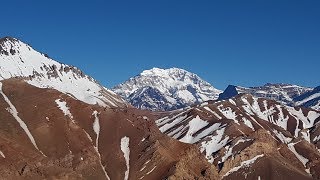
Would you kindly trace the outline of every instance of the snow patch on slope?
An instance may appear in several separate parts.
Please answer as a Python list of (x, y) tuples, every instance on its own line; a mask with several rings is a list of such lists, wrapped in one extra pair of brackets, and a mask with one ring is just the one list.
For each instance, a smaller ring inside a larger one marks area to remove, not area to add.
[[(100, 154), (97, 146), (94, 146), (94, 148), (99, 158), (99, 163), (101, 167), (101, 169), (102, 169), (107, 180), (110, 180), (110, 178), (107, 173), (105, 167), (106, 166), (103, 166), (101, 159), (101, 154)], [(90, 141), (93, 142), (91, 136), (84, 130), (83, 129), (84, 132), (87, 136)], [(71, 151), (70, 152), (71, 154)]]
[(314, 111), (309, 111), (307, 116), (303, 115), (305, 114), (303, 113), (301, 108), (299, 108), (298, 112), (296, 109), (292, 107), (289, 107), (287, 108), (290, 114), (294, 116), (298, 119), (302, 121), (303, 123), (303, 128), (307, 129), (312, 127), (314, 124), (315, 120), (319, 117), (320, 117), (320, 113), (318, 113)]
[(233, 111), (232, 110), (230, 107), (224, 107), (221, 105), (218, 107), (220, 111), (225, 117), (225, 118), (235, 120), (235, 121), (238, 125), (240, 123), (237, 123), (236, 118), (237, 116), (235, 112)]
[(96, 111), (95, 110), (92, 114), (95, 118), (93, 125), (93, 129), (96, 134), (97, 138), (96, 136), (96, 140), (95, 144), (96, 142), (96, 146), (98, 149), (99, 142), (100, 126), (98, 115), (98, 112)]
[(68, 106), (67, 107), (67, 102), (64, 101), (59, 99), (56, 99), (55, 101), (58, 106), (59, 109), (63, 112), (65, 116), (69, 117), (71, 119), (72, 123), (76, 123), (75, 122), (71, 113)]
[[(159, 119), (161, 120), (157, 121), (156, 122), (161, 132), (165, 132), (176, 125), (184, 120), (186, 120), (184, 119), (188, 116), (187, 115), (183, 115), (185, 116), (178, 117), (174, 119), (171, 123), (167, 123), (165, 124), (162, 122), (167, 122), (173, 119), (169, 118), (165, 119)], [(163, 125), (163, 126), (160, 125), (164, 124)], [(165, 121), (166, 120), (168, 121)]]
[(156, 167), (157, 166), (154, 167), (149, 171), (146, 173), (148, 175), (154, 171)]
[(273, 131), (278, 139), (280, 139), (280, 141), (286, 144), (287, 144), (292, 141), (292, 138), (288, 137), (287, 138), (284, 134), (283, 136), (283, 133), (278, 131), (274, 129)]
[(96, 83), (92, 82), (87, 79), (83, 78), (75, 79), (73, 73), (69, 72), (70, 73), (65, 73), (58, 78), (49, 78), (51, 79), (41, 77), (37, 77), (27, 81), (30, 84), (39, 88), (52, 88), (66, 94), (69, 94), (74, 98), (84, 102), (88, 104), (98, 104), (105, 107), (108, 105), (103, 101), (106, 101), (112, 106), (116, 107), (116, 104), (111, 101), (110, 101), (103, 97), (99, 91), (103, 90)]
[(122, 138), (121, 141), (121, 151), (123, 152), (126, 163), (127, 169), (125, 173), (125, 175), (124, 180), (128, 180), (129, 176), (129, 167), (130, 169), (129, 165), (130, 157), (129, 159), (130, 154), (129, 143), (129, 137), (126, 137), (126, 136)]
[(25, 122), (18, 116), (18, 112), (14, 105), (13, 105), (9, 99), (2, 90), (2, 84), (0, 81), (0, 92), (4, 99), (7, 103), (10, 106), (7, 109), (10, 114), (16, 119), (20, 126), (24, 131), (27, 135), (29, 139), (35, 148), (41, 152), (43, 154), (39, 149), (36, 143), (34, 138), (28, 128)]
[(204, 109), (208, 111), (213, 114), (213, 115), (219, 119), (222, 119), (222, 117), (218, 115), (215, 111), (211, 110), (209, 107), (205, 106)]
[(3, 152), (1, 151), (0, 150), (0, 155), (4, 158), (6, 158)]
[(259, 155), (258, 155), (251, 159), (241, 162), (240, 166), (237, 166), (228, 171), (223, 177), (229, 176), (231, 174), (235, 172), (244, 167), (248, 167), (252, 164), (259, 158), (263, 157), (265, 155), (263, 154)]
[(251, 122), (251, 121), (244, 117), (242, 117), (242, 119), (245, 125), (252, 129), (254, 131), (255, 130)]
[(189, 128), (187, 134), (182, 139), (178, 140), (185, 143), (190, 143), (192, 144), (200, 140), (199, 138), (193, 137), (193, 135), (201, 129), (208, 125), (209, 124), (208, 122), (201, 119), (200, 118), (199, 116), (198, 116), (190, 121), (189, 122)]
[(223, 157), (222, 155), (221, 162), (225, 162), (229, 157), (233, 155), (233, 148), (237, 146), (238, 144), (243, 143), (249, 141), (253, 141), (250, 139), (240, 139), (233, 145), (229, 145), (224, 148), (226, 148), (226, 152), (225, 153)]
[(306, 166), (306, 165), (309, 160), (301, 155), (297, 152), (294, 146), (298, 143), (298, 142), (296, 143), (292, 143), (288, 144), (288, 147), (294, 154), (304, 166), (305, 168)]
[(227, 136), (223, 139), (222, 139), (224, 134), (225, 128), (226, 127), (219, 129), (215, 131), (216, 135), (207, 136), (209, 137), (207, 138), (211, 140), (206, 141), (201, 143), (200, 150), (202, 152), (204, 152), (205, 150), (206, 157), (210, 163), (213, 163), (214, 160), (212, 156), (213, 153), (216, 152), (226, 145), (229, 139), (229, 137)]

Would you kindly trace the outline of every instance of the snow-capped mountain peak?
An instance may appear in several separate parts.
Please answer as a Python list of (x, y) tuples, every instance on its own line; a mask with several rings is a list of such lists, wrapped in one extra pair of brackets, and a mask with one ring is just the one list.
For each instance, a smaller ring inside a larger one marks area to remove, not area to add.
[(213, 87), (207, 82), (203, 80), (197, 75), (193, 73), (187, 71), (183, 69), (175, 68), (163, 69), (157, 68), (153, 68), (149, 70), (144, 70), (143, 72), (136, 76), (119, 85), (118, 85), (111, 89), (113, 90), (132, 104), (138, 108), (154, 110), (172, 110), (184, 107), (212, 99), (216, 99), (221, 91)]
[(18, 44), (22, 44), (21, 41), (18, 40), (18, 39), (11, 37), (3, 37), (5, 38), (0, 38), (0, 47), (2, 51), (10, 52), (10, 49), (17, 50), (20, 45)]
[(122, 99), (112, 92), (105, 88), (95, 81), (92, 77), (85, 75), (82, 71), (75, 67), (60, 63), (50, 58), (45, 54), (36, 51), (29, 45), (15, 38), (10, 37), (0, 38), (0, 80), (12, 78), (22, 78), (30, 84), (40, 88), (52, 88), (69, 95), (77, 99), (90, 104), (98, 104), (102, 106), (122, 106), (126, 104)]
[(163, 69), (154, 67), (155, 68), (153, 68), (149, 70), (145, 70), (141, 73), (139, 74), (142, 76), (158, 76), (167, 77), (178, 78), (182, 78), (187, 75), (188, 76), (198, 76), (194, 74), (183, 69), (177, 68), (175, 67), (167, 69)]
[(147, 70), (145, 70), (139, 74), (142, 76), (150, 76), (148, 75), (155, 76), (165, 76), (167, 75), (167, 71), (163, 69), (154, 67), (154, 68)]

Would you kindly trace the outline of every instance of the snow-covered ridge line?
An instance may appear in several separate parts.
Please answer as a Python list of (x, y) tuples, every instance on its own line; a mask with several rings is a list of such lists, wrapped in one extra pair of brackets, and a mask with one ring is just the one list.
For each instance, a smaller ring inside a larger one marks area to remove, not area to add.
[(130, 166), (129, 167), (130, 156), (129, 141), (130, 140), (128, 136), (127, 138), (126, 136), (122, 138), (121, 141), (121, 151), (123, 152), (126, 163), (127, 169), (125, 173), (125, 175), (124, 180), (128, 180), (129, 176), (129, 172)]
[(13, 105), (9, 99), (2, 90), (2, 84), (0, 81), (0, 93), (9, 106), (7, 109), (10, 114), (16, 119), (20, 126), (24, 131), (35, 148), (41, 152), (43, 154), (39, 149), (36, 143), (34, 138), (28, 128), (25, 122), (18, 116), (18, 112), (14, 105)]
[(74, 98), (89, 104), (97, 104), (106, 107), (110, 107), (125, 106), (126, 104), (122, 99), (106, 88), (102, 86), (90, 76), (86, 75), (80, 70), (78, 68), (57, 62), (50, 58), (46, 55), (38, 52), (28, 45), (14, 38), (3, 38), (0, 44), (0, 80), (8, 79), (14, 77), (19, 77), (28, 83), (39, 88), (51, 88), (70, 95)]

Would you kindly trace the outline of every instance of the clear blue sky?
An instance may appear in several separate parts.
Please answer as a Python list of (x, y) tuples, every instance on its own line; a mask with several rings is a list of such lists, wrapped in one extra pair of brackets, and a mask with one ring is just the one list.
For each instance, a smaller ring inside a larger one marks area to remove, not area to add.
[(143, 0), (116, 0), (112, 2), (107, 0), (73, 1), (63, 1), (59, 0), (51, 1), (23, 1), (11, 0), (1, 2), (1, 23), (0, 36), (11, 36), (16, 37), (30, 44), (36, 49), (49, 54), (53, 58), (61, 62), (79, 67), (86, 73), (92, 76), (108, 87), (115, 85), (139, 73), (145, 69), (156, 67), (166, 68), (171, 67), (180, 67), (195, 73), (218, 88), (223, 89), (229, 84), (248, 86), (262, 85), (268, 82), (282, 82), (293, 83), (311, 87), (320, 85), (320, 0), (257, 0), (251, 1), (241, 0), (222, 0), (218, 1), (210, 0)]

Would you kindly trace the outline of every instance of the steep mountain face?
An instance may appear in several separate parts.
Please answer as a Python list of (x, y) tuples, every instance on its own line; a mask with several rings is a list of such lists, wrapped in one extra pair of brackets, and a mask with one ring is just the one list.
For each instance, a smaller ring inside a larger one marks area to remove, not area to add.
[(78, 68), (60, 63), (53, 60), (46, 55), (36, 51), (30, 46), (14, 38), (8, 37), (0, 39), (0, 80), (16, 77), (22, 78), (28, 83), (41, 88), (52, 88), (69, 95), (84, 102), (91, 104), (98, 104), (105, 107), (127, 106), (127, 103), (122, 100), (121, 98), (111, 91), (103, 87), (92, 78), (86, 75), (81, 71)]
[(217, 179), (217, 171), (215, 167), (207, 162), (195, 146), (182, 143), (162, 134), (155, 125), (153, 115), (147, 111), (143, 111), (133, 108), (124, 108), (118, 107), (106, 108), (96, 105), (85, 103), (57, 90), (44, 88), (38, 88), (22, 80), (16, 79), (0, 80), (0, 112), (1, 116), (0, 125), (0, 171), (2, 179), (126, 179), (178, 179), (182, 177), (189, 179)]
[(137, 90), (128, 97), (130, 100), (131, 105), (132, 105), (139, 108), (140, 109), (145, 109), (158, 110), (154, 108), (157, 107), (167, 107), (170, 103), (167, 99), (158, 89), (148, 86), (147, 87), (141, 88)]
[(295, 98), (294, 97), (295, 105), (300, 106), (309, 107), (318, 110), (320, 110), (320, 86), (318, 86), (311, 91), (307, 92), (304, 94)]
[(157, 120), (156, 123), (162, 132), (182, 142), (193, 144), (197, 145), (208, 161), (217, 167), (219, 172), (219, 179), (319, 179), (320, 157), (320, 128), (319, 124), (320, 118), (320, 112), (315, 110), (303, 108), (296, 108), (283, 105), (276, 101), (263, 98), (257, 98), (248, 94), (242, 94), (226, 100), (206, 102), (194, 107), (185, 110), (172, 112)]
[(155, 68), (143, 71), (140, 75), (136, 76), (121, 84), (111, 89), (137, 108), (146, 109), (157, 111), (172, 110), (189, 106), (194, 104), (213, 99), (216, 99), (221, 91), (214, 88), (207, 82), (203, 80), (197, 75), (181, 69), (176, 68), (164, 69)]
[(294, 98), (295, 98), (303, 94), (312, 90), (312, 88), (304, 87), (295, 85), (287, 84), (272, 84), (268, 83), (263, 86), (253, 87), (248, 88), (244, 87), (230, 85), (226, 88), (224, 92), (219, 95), (219, 100), (228, 99), (233, 97), (239, 94), (244, 93), (251, 94), (256, 97), (272, 99), (282, 103), (283, 104), (287, 105), (291, 105), (291, 106), (295, 104)]

